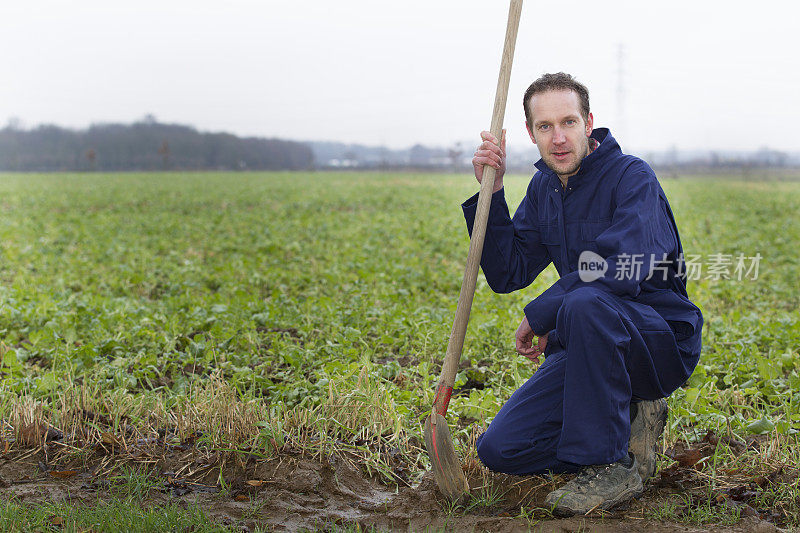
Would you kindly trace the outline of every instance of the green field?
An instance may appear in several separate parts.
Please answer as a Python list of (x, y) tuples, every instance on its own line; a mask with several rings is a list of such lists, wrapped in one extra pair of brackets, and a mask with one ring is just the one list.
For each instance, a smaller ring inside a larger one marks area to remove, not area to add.
[[(458, 204), (478, 189), (469, 175), (330, 173), (91, 174), (0, 175), (0, 408), (7, 454), (35, 449), (45, 439), (35, 425), (48, 423), (76, 442), (59, 450), (59, 464), (91, 465), (90, 443), (126, 449), (128, 440), (173, 435), (176, 443), (201, 430), (197, 445), (270, 457), (292, 448), (316, 455), (339, 451), (360, 458), (362, 467), (389, 483), (410, 484), (428, 465), (420, 447), (421, 423), (428, 411), (452, 323), (469, 240)], [(800, 293), (798, 289), (800, 182), (734, 181), (700, 177), (662, 180), (678, 222), (686, 254), (699, 254), (705, 279), (689, 283), (690, 297), (704, 312), (703, 355), (694, 377), (671, 397), (666, 447), (700, 453), (699, 462), (662, 460), (662, 469), (690, 466), (693, 493), (711, 496), (765, 478), (746, 500), (754, 509), (771, 509), (777, 524), (800, 525), (797, 432), (800, 428)], [(557, 278), (551, 266), (531, 287), (510, 295), (494, 295), (480, 275), (455, 395), (448, 416), (464, 456), (471, 456), (471, 439), (535, 368), (514, 351), (513, 337), (523, 306)], [(761, 255), (757, 279), (736, 279), (736, 257)], [(508, 204), (516, 207), (524, 192), (528, 177), (506, 177)], [(695, 514), (662, 506), (660, 518), (679, 521)], [(731, 279), (717, 279), (708, 265), (724, 270), (726, 257)]]

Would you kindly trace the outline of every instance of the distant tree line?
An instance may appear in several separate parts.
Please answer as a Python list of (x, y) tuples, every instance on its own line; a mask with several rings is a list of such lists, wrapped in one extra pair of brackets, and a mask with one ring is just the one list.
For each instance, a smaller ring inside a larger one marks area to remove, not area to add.
[[(24, 128), (18, 120), (12, 118), (0, 132), (0, 171), (238, 170), (396, 170), (411, 169), (438, 172), (471, 172), (472, 145), (459, 143), (448, 147), (429, 147), (419, 144), (403, 149), (325, 141), (300, 142), (276, 139), (238, 137), (228, 133), (204, 133), (185, 125), (159, 123), (151, 114), (133, 124), (98, 124), (83, 130), (73, 130), (51, 125)], [(756, 152), (695, 150), (679, 152), (674, 146), (667, 150), (643, 154), (645, 160), (658, 169), (673, 172), (721, 171), (741, 169), (745, 172), (760, 168), (789, 169), (800, 167), (800, 152), (782, 152), (763, 147)], [(508, 151), (507, 170), (531, 175), (535, 171), (534, 164), (539, 158), (538, 150), (527, 142), (524, 147), (515, 145)]]
[(24, 129), (13, 123), (0, 130), (0, 170), (15, 171), (82, 171), (169, 170), (297, 170), (314, 168), (314, 156), (311, 148), (303, 143), (276, 139), (254, 138), (243, 138), (227, 133), (202, 133), (189, 126), (159, 123), (151, 115), (134, 124), (108, 124), (94, 125), (84, 130), (73, 130), (50, 125), (43, 125), (29, 129)]

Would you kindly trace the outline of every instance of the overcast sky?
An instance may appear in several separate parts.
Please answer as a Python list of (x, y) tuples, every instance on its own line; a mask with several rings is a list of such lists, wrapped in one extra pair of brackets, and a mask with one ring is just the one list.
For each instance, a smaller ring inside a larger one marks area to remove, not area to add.
[[(417, 142), (442, 146), (475, 139), (489, 125), (509, 3), (501, 0), (408, 0), (396, 2), (358, 0), (250, 1), (53, 1), (27, 0), (0, 4), (0, 124), (15, 116), (28, 126), (45, 123), (81, 128), (96, 122), (130, 122), (152, 112), (159, 121), (191, 124), (201, 130), (302, 140), (332, 140), (405, 147)], [(798, 57), (797, 2), (731, 2), (715, 1), (627, 2), (601, 1), (547, 2), (527, 0), (523, 7), (506, 116), (510, 144), (527, 143), (520, 97), (529, 83), (544, 72), (569, 71), (589, 87), (596, 126), (610, 126), (626, 151), (669, 149), (757, 149), (763, 146), (784, 150), (800, 150), (796, 129), (800, 123), (800, 61)], [(624, 51), (620, 83), (620, 44)]]

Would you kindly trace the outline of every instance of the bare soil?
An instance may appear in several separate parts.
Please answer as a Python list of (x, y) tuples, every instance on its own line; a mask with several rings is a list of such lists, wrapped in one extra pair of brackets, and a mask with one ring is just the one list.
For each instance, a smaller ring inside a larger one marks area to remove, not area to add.
[[(473, 499), (454, 509), (438, 493), (432, 475), (426, 474), (414, 487), (394, 487), (385, 485), (365, 474), (358, 465), (343, 457), (311, 458), (288, 453), (269, 460), (259, 460), (252, 456), (245, 460), (197, 454), (191, 451), (170, 454), (157, 461), (143, 463), (161, 482), (147, 493), (143, 505), (158, 505), (173, 501), (185, 506), (197, 504), (211, 520), (247, 531), (260, 527), (280, 531), (331, 530), (334, 526), (355, 525), (385, 531), (525, 531), (670, 532), (714, 531), (759, 533), (781, 530), (744, 504), (738, 504), (743, 518), (736, 526), (701, 526), (645, 520), (646, 511), (681, 489), (674, 472), (650, 485), (642, 497), (623, 508), (601, 516), (558, 518), (550, 516), (544, 508), (545, 495), (563, 480), (532, 476), (524, 477), (489, 474), (484, 470), (468, 473), (473, 496), (490, 491), (503, 496), (487, 507)], [(47, 465), (45, 449), (8, 454), (0, 458), (0, 498), (14, 497), (22, 502), (69, 501), (79, 505), (95, 505), (112, 496), (120, 462), (113, 466), (107, 459), (84, 469)], [(528, 519), (519, 516), (524, 508)], [(727, 501), (720, 505), (733, 505), (737, 502)], [(220, 471), (226, 483), (220, 484)]]

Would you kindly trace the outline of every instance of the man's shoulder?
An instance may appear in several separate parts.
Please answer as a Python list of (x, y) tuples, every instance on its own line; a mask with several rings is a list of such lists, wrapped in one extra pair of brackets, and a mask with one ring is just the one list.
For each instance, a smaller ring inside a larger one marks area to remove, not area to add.
[(539, 195), (548, 185), (550, 178), (549, 174), (545, 173), (538, 169), (531, 179), (528, 185), (527, 190), (527, 195), (531, 197), (535, 197)]
[(624, 153), (619, 151), (609, 158), (609, 163), (615, 167), (623, 169), (627, 171), (643, 171), (653, 173), (653, 171), (649, 164), (643, 159), (635, 155)]
[(615, 167), (615, 171), (610, 173), (609, 177), (612, 181), (611, 186), (615, 194), (622, 194), (627, 195), (631, 191), (641, 191), (649, 189), (657, 192), (658, 196), (666, 202), (666, 196), (659, 180), (655, 172), (649, 164), (641, 158), (631, 155), (623, 154), (618, 166)]
[(623, 181), (627, 179), (635, 179), (640, 180), (644, 179), (658, 181), (656, 174), (650, 165), (644, 160), (636, 156), (628, 154), (620, 153), (608, 170), (612, 170), (611, 174), (617, 177), (618, 181)]

